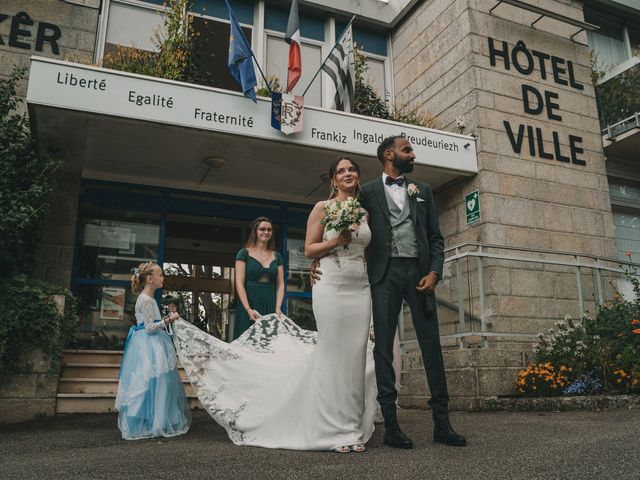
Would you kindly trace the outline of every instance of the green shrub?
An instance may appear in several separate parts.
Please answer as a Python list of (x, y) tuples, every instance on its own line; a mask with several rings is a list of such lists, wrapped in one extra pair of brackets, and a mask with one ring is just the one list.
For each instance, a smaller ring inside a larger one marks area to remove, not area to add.
[(569, 376), (573, 374), (572, 369), (562, 365), (557, 368), (550, 362), (530, 364), (524, 369), (519, 371), (515, 384), (516, 392), (521, 395), (530, 397), (557, 396), (562, 394), (564, 388), (569, 385)]
[(538, 335), (538, 342), (534, 345), (535, 361), (541, 364), (549, 363), (557, 367), (562, 366), (572, 369), (573, 372), (581, 372), (587, 367), (588, 359), (589, 346), (586, 340), (585, 330), (580, 321), (574, 321), (569, 315), (563, 320), (557, 321), (552, 329), (545, 335)]
[[(632, 393), (640, 392), (640, 282), (635, 268), (628, 268), (624, 273), (633, 286), (634, 298), (631, 302), (619, 298), (607, 303), (598, 309), (595, 319), (585, 316), (579, 321), (573, 321), (569, 316), (559, 322), (545, 335), (539, 335), (537, 343), (534, 347), (536, 363), (519, 372), (516, 381), (516, 392), (525, 395), (558, 395), (562, 387), (566, 387), (564, 392), (568, 394), (593, 393), (600, 391)], [(560, 382), (553, 372), (562, 372), (563, 378)]]
[(157, 51), (153, 52), (130, 47), (118, 46), (116, 53), (108, 53), (103, 60), (103, 66), (107, 68), (161, 78), (192, 83), (198, 83), (202, 80), (199, 76), (198, 69), (199, 62), (196, 44), (197, 34), (193, 27), (193, 16), (188, 14), (188, 7), (191, 0), (168, 0), (165, 4), (167, 10), (162, 13), (163, 21), (162, 27), (155, 31), (151, 39)]
[(35, 140), (31, 135), (27, 115), (15, 112), (22, 101), (17, 95), (17, 85), (26, 73), (25, 68), (15, 67), (8, 78), (0, 80), (0, 219), (0, 281), (11, 277), (17, 273), (29, 272), (38, 244), (40, 222), (47, 209), (46, 197), (53, 188), (52, 176), (61, 163), (49, 155), (39, 152)]
[[(5, 375), (18, 371), (24, 364), (26, 354), (35, 348), (40, 348), (53, 367), (57, 365), (62, 347), (74, 338), (77, 320), (77, 304), (73, 295), (66, 289), (20, 275), (0, 284), (0, 351), (0, 382)], [(64, 313), (60, 314), (53, 295), (64, 295), (65, 299)]]

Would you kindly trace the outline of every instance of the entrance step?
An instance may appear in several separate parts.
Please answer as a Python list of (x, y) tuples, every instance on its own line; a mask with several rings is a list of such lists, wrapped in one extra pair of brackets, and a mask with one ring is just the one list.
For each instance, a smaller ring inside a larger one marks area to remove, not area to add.
[[(116, 394), (118, 387), (118, 378), (94, 378), (88, 377), (86, 378), (61, 378), (59, 382), (58, 393), (71, 394)], [(192, 385), (187, 380), (183, 380), (183, 385), (187, 396), (195, 396)]]
[[(110, 413), (115, 411), (114, 407), (115, 401), (115, 394), (70, 394), (60, 393), (57, 395), (56, 410), (56, 414), (91, 413)], [(202, 407), (198, 399), (193, 397), (188, 397), (189, 404), (191, 409), (201, 409)]]
[[(61, 375), (59, 379), (56, 407), (56, 413), (108, 413), (114, 411), (114, 405), (118, 387), (118, 375), (123, 351), (83, 350), (64, 350), (63, 355), (63, 365)], [(179, 367), (179, 373), (189, 401), (191, 408), (202, 408), (188, 380), (183, 368)]]

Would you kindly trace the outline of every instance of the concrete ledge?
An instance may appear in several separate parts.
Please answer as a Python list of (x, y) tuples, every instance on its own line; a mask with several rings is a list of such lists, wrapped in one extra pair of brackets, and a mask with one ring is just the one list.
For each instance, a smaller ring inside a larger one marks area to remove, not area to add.
[(550, 412), (573, 411), (597, 411), (623, 409), (640, 409), (640, 395), (599, 395), (597, 396), (546, 397), (540, 398), (525, 398), (521, 397), (505, 398), (480, 398), (478, 404), (478, 410), (483, 411), (545, 411)]

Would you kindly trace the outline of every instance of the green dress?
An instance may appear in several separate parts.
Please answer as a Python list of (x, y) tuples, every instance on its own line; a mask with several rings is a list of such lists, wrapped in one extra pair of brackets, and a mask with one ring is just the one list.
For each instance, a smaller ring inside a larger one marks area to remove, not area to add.
[[(275, 251), (275, 258), (266, 269), (258, 260), (250, 256), (247, 248), (242, 248), (236, 256), (236, 260), (242, 261), (246, 262), (245, 288), (250, 307), (263, 315), (275, 313), (278, 267), (283, 264), (281, 255)], [(247, 329), (253, 324), (240, 301), (237, 302), (233, 340), (237, 338)]]

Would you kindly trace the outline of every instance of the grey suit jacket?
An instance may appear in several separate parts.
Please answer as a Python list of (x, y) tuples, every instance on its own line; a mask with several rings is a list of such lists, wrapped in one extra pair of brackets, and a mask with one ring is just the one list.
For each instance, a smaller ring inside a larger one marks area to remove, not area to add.
[[(418, 245), (420, 273), (424, 276), (433, 271), (441, 278), (444, 258), (444, 241), (440, 230), (431, 188), (426, 183), (405, 177), (407, 186), (414, 184), (418, 190), (417, 194), (409, 197), (411, 216), (414, 226)], [(371, 285), (375, 285), (381, 281), (386, 271), (389, 262), (392, 236), (390, 216), (381, 176), (363, 185), (360, 199), (362, 206), (369, 212), (369, 223), (372, 233), (372, 238), (367, 250), (367, 260), (369, 280)]]

